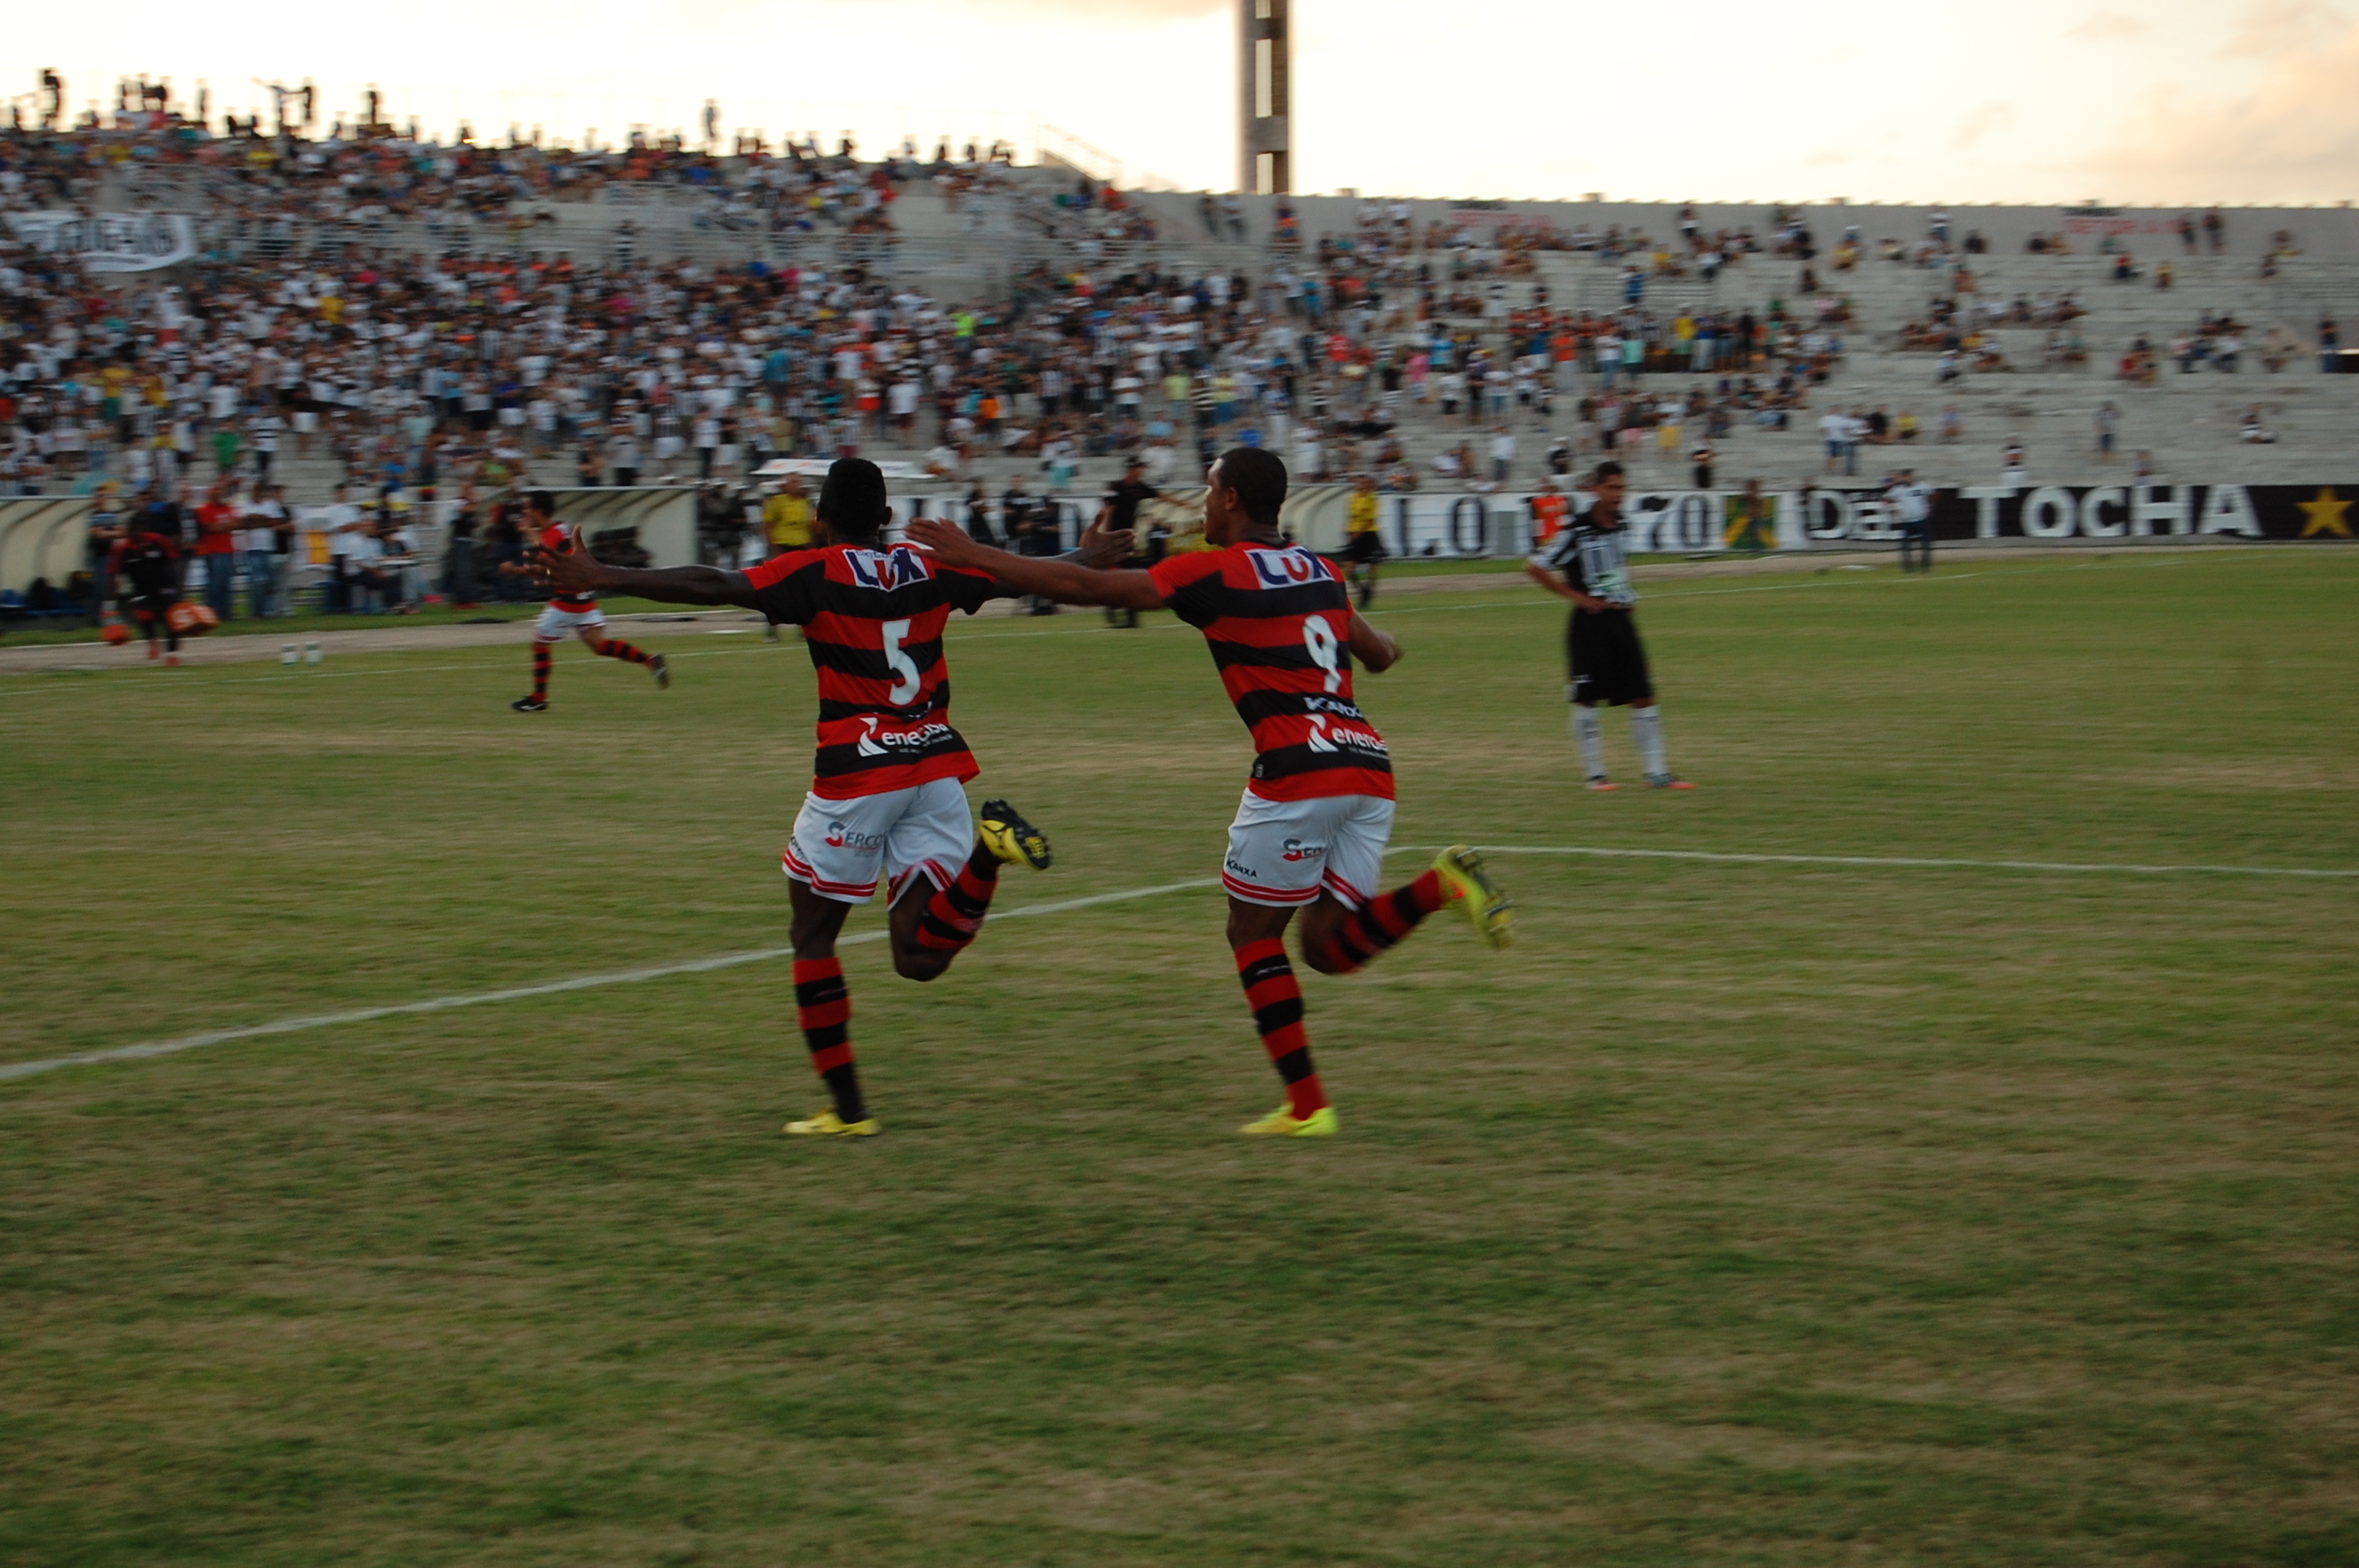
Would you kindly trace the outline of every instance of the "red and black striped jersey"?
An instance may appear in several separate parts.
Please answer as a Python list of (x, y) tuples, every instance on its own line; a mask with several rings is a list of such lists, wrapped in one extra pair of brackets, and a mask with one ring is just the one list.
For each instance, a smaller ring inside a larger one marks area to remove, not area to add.
[(177, 545), (159, 535), (148, 533), (117, 542), (109, 551), (108, 570), (123, 598), (148, 598), (177, 593), (180, 572), (180, 552)]
[[(552, 555), (568, 553), (574, 547), (576, 535), (571, 526), (562, 522), (554, 522), (540, 532), (538, 546), (542, 550)], [(568, 613), (577, 613), (598, 609), (596, 596), (587, 594), (560, 594), (549, 599), (549, 607)]]
[(1228, 694), (1253, 737), (1257, 754), (1247, 786), (1252, 794), (1275, 801), (1362, 794), (1392, 799), (1394, 785), (1386, 744), (1354, 704), (1348, 633), (1352, 611), (1345, 588), (1330, 563), (1303, 548), (1250, 544), (1169, 557), (1149, 569), (1167, 607), (1204, 633)]
[(800, 625), (818, 678), (820, 707), (813, 793), (826, 799), (844, 799), (889, 792), (947, 777), (964, 782), (980, 771), (964, 741), (948, 721), (950, 690), (941, 639), (951, 608), (973, 613), (999, 591), (988, 574), (945, 567), (908, 544), (885, 549), (837, 545), (785, 553), (745, 571), (760, 608), (772, 622)]

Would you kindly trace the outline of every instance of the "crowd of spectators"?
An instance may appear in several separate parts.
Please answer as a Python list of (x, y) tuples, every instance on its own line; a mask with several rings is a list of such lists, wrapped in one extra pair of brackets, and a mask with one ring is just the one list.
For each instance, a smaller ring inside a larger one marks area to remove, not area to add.
[(181, 199), (193, 187), (209, 205), (247, 219), (284, 218), (364, 224), (384, 220), (420, 221), (434, 231), (492, 220), (521, 231), (555, 222), (562, 203), (592, 201), (612, 187), (681, 189), (705, 198), (693, 218), (700, 226), (735, 230), (891, 232), (891, 205), (912, 181), (927, 181), (956, 201), (1001, 189), (1015, 155), (1010, 145), (940, 142), (929, 162), (912, 141), (868, 163), (848, 132), (829, 151), (816, 134), (773, 145), (759, 135), (737, 135), (724, 157), (708, 116), (706, 139), (636, 129), (615, 146), (562, 146), (513, 125), (505, 136), (481, 139), (463, 124), (450, 143), (429, 138), (414, 120), (399, 125), (385, 119), (374, 92), (365, 115), (321, 126), (311, 90), (276, 88), (275, 124), (258, 116), (223, 115), (219, 131), (206, 114), (178, 113), (167, 87), (144, 81), (119, 83), (114, 114), (89, 111), (71, 125), (14, 107), (0, 183), (0, 205), (90, 208), (107, 174), (132, 175), (131, 200)]
[[(710, 535), (728, 533), (745, 479), (770, 457), (909, 451), (944, 485), (973, 483), (981, 459), (1022, 460), (1051, 502), (1071, 491), (1083, 460), (1136, 454), (1150, 483), (1184, 474), (1233, 440), (1281, 449), (1307, 478), (1369, 477), (1386, 489), (1504, 486), (1522, 472), (1517, 427), (1549, 431), (1551, 471), (1588, 449), (1683, 463), (1738, 426), (1786, 430), (1841, 367), (1854, 310), (1816, 268), (1852, 269), (1865, 247), (1855, 227), (1827, 258), (1799, 211), (1776, 210), (1765, 230), (1706, 230), (1688, 207), (1667, 239), (1473, 213), (1420, 224), (1406, 203), (1363, 202), (1351, 229), (1301, 244), (1283, 201), (1270, 246), (1234, 266), (1162, 271), (1125, 245), (1154, 232), (1145, 204), (1084, 178), (1038, 207), (1040, 222), (1077, 243), (1065, 264), (1033, 265), (995, 306), (943, 302), (854, 261), (810, 265), (617, 260), (600, 266), (517, 243), (503, 254), (395, 254), (361, 247), (278, 259), (219, 259), (103, 287), (60, 258), (16, 246), (0, 251), (0, 493), (98, 491), (114, 514), (166, 503), (188, 514), (192, 546), (217, 534), (287, 533), (286, 460), (328, 459), (343, 490), (327, 530), (333, 579), (387, 606), (413, 602), (430, 581), (371, 564), (415, 556), (417, 520), (431, 515), (476, 563), (443, 584), (456, 597), (512, 590), (500, 558), (504, 509), (523, 484), (708, 484)], [(669, 135), (608, 149), (430, 143), (377, 118), (307, 135), (302, 102), (218, 134), (178, 117), (143, 82), (110, 124), (0, 129), (0, 208), (84, 201), (112, 166), (194, 169), (212, 199), (255, 211), (418, 219), (457, 213), (508, 219), (620, 182), (704, 189), (710, 224), (887, 226), (899, 190), (924, 178), (960, 200), (1009, 181), (1010, 148), (948, 146), (864, 163), (848, 135), (829, 152), (810, 138), (775, 149), (742, 135), (727, 157)], [(1948, 287), (1901, 341), (1941, 355), (1943, 377), (2003, 366), (1995, 328), (2048, 326), (2049, 362), (2078, 359), (2079, 296), (1984, 297), (1944, 213), (1887, 259), (1945, 268)], [(1661, 284), (1775, 263), (1798, 287), (1756, 308), (1649, 301)], [(1590, 251), (1618, 282), (1618, 309), (1554, 302), (1532, 259), (1551, 250)], [(2182, 367), (2234, 368), (2242, 329), (2211, 320), (2177, 351)], [(1203, 196), (1198, 214), (1212, 237), (1245, 238), (1242, 202)], [(1403, 437), (1412, 423), (1444, 438), (1419, 461)]]

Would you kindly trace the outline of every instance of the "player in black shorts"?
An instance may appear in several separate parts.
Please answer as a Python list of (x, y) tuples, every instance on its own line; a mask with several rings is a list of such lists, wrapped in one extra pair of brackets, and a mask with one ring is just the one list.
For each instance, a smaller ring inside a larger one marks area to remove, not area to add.
[(143, 507), (133, 518), (127, 536), (112, 547), (107, 565), (107, 579), (113, 583), (121, 606), (144, 630), (149, 660), (159, 657), (158, 637), (163, 639), (162, 657), (167, 665), (178, 665), (179, 633), (169, 622), (170, 610), (179, 601), (182, 562), (179, 541), (166, 531), (178, 532), (178, 507), (166, 503)]
[(1591, 791), (1617, 789), (1606, 773), (1598, 705), (1630, 706), (1633, 738), (1640, 753), (1647, 784), (1658, 789), (1687, 790), (1695, 786), (1671, 773), (1665, 761), (1659, 718), (1644, 649), (1635, 626), (1633, 609), (1638, 598), (1630, 583), (1627, 533), (1621, 514), (1626, 485), (1620, 464), (1601, 462), (1591, 485), (1592, 504), (1527, 561), (1527, 572), (1543, 586), (1574, 604), (1567, 632), (1573, 725)]

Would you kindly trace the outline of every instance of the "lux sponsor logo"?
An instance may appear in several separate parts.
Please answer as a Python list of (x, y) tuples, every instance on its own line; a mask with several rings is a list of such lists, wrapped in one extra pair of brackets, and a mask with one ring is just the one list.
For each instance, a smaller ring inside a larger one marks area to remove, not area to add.
[(1320, 564), (1306, 552), (1298, 547), (1280, 550), (1254, 550), (1247, 553), (1261, 586), (1275, 588), (1299, 586), (1314, 580), (1322, 575)]
[(908, 546), (897, 546), (887, 553), (857, 548), (846, 549), (844, 557), (855, 581), (860, 585), (888, 591), (906, 583), (928, 579), (931, 569), (919, 553)]

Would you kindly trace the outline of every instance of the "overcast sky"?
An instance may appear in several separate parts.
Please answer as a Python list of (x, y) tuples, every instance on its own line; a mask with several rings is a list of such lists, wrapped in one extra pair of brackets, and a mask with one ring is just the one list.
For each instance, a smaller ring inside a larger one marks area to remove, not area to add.
[[(1543, 0), (1295, 0), (1297, 188), (1430, 195), (1647, 199), (1974, 201), (2332, 202), (2359, 196), (2359, 11), (2311, 0), (1697, 0), (1672, 11)], [(463, 112), (482, 135), (541, 122), (551, 135), (614, 137), (635, 123), (692, 127), (705, 98), (719, 100), (723, 128), (857, 130), (869, 148), (906, 133), (1027, 136), (1048, 124), (1180, 185), (1225, 187), (1233, 178), (1234, 8), (1214, 0), (405, 0), (397, 6), (241, 0), (232, 8), (120, 0), (109, 5), (23, 5), (0, 40), (0, 88), (22, 93), (43, 64), (65, 73), (73, 108), (139, 72), (212, 82), (214, 110), (267, 103), (252, 79), (318, 80), (332, 109), (351, 113), (370, 80), (386, 89), (391, 113), (445, 131)]]

